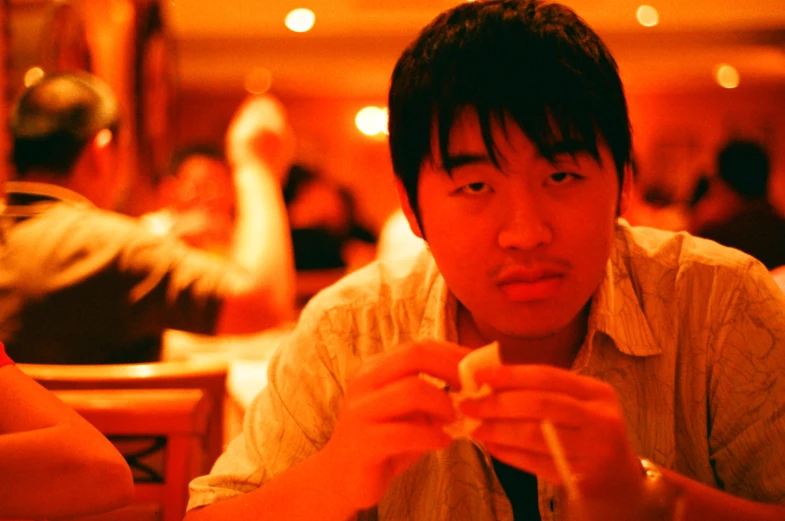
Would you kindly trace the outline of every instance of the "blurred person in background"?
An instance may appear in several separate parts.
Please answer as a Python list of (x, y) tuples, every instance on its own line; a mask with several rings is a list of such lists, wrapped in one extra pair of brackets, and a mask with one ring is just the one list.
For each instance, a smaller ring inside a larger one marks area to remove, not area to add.
[(770, 270), (785, 263), (785, 218), (770, 204), (769, 191), (770, 160), (767, 152), (763, 146), (753, 141), (745, 140), (732, 140), (724, 145), (718, 152), (716, 160), (716, 175), (710, 179), (705, 193), (695, 205), (690, 230), (693, 234), (742, 251), (758, 259)]
[[(289, 158), (285, 118), (276, 101), (249, 100), (245, 106), (262, 109), (240, 114), (233, 122), (227, 142), (238, 197), (235, 236), (230, 254), (224, 259), (189, 246), (173, 237), (154, 235), (137, 220), (111, 211), (125, 181), (118, 175), (116, 138), (119, 121), (117, 100), (102, 80), (87, 74), (57, 74), (44, 77), (23, 92), (11, 113), (12, 158), (18, 180), (6, 183), (8, 205), (2, 217), (6, 235), (0, 268), (0, 339), (16, 362), (41, 363), (126, 363), (158, 360), (162, 334), (167, 328), (203, 334), (234, 334), (256, 332), (292, 318), (294, 295), (292, 256), (279, 184)], [(260, 198), (271, 203), (262, 207)]]
[(230, 254), (234, 234), (236, 219), (236, 194), (231, 170), (221, 150), (216, 147), (198, 144), (186, 147), (176, 153), (169, 168), (169, 173), (157, 185), (159, 211), (142, 216), (143, 222), (154, 232), (163, 235), (172, 234), (191, 246), (223, 255)]
[(384, 261), (393, 261), (413, 256), (419, 254), (423, 249), (427, 248), (427, 244), (413, 233), (403, 211), (400, 207), (388, 217), (385, 221), (380, 232), (377, 247), (377, 259)]
[(645, 226), (664, 230), (677, 231), (687, 230), (688, 222), (688, 216), (685, 206), (674, 199), (670, 191), (663, 183), (653, 182), (644, 183), (638, 171), (637, 164), (634, 160), (631, 167), (632, 179), (632, 187), (628, 206), (623, 216), (632, 226)]
[(348, 271), (352, 271), (368, 263), (375, 257), (376, 236), (357, 221), (354, 197), (348, 190), (325, 178), (303, 164), (295, 164), (290, 169), (283, 188), (283, 194), (290, 222), (296, 267), (298, 271), (320, 270), (344, 268)]
[(0, 343), (0, 448), (0, 519), (49, 519), (96, 514), (122, 507), (131, 501), (134, 491), (131, 471), (120, 453), (100, 432), (51, 393), (18, 369), (7, 355)]

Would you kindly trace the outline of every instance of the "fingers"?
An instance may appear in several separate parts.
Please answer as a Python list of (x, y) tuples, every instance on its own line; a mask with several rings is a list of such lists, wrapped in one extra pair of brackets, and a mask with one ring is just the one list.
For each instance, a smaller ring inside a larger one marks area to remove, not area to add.
[(358, 414), (367, 420), (376, 422), (413, 417), (420, 417), (429, 422), (435, 421), (440, 424), (445, 424), (454, 420), (455, 412), (451, 401), (446, 393), (430, 384), (415, 376), (410, 376), (354, 399), (348, 406), (354, 414)]
[[(511, 420), (484, 421), (472, 434), (472, 437), (485, 443), (496, 445), (505, 446), (510, 450), (520, 451), (531, 454), (537, 454), (551, 458), (551, 452), (543, 434), (540, 422), (520, 422)], [(596, 444), (589, 438), (584, 430), (576, 428), (559, 428), (558, 433), (559, 439), (563, 446), (571, 448), (570, 456), (574, 458), (581, 458), (596, 450)]]
[(466, 415), (484, 420), (489, 419), (513, 419), (534, 421), (538, 423), (545, 419), (550, 419), (554, 424), (568, 428), (583, 426), (591, 415), (596, 404), (559, 393), (528, 390), (517, 390), (504, 392), (497, 391), (486, 397), (474, 400), (466, 400), (461, 405), (461, 411)]
[(551, 366), (539, 365), (504, 365), (497, 367), (483, 369), (477, 372), (476, 379), (479, 384), (486, 383), (496, 391), (503, 391), (513, 389), (519, 390), (526, 389), (549, 392), (556, 392), (584, 400), (605, 399), (610, 399), (615, 396), (615, 392), (609, 384), (593, 378), (578, 375), (567, 370)]
[(457, 367), (459, 362), (470, 350), (456, 345), (444, 342), (422, 342), (401, 347), (392, 352), (374, 356), (367, 359), (356, 374), (352, 382), (354, 392), (363, 393), (380, 388), (397, 380), (410, 376), (414, 376), (420, 373), (425, 373), (443, 380), (452, 386), (459, 386)]
[(562, 480), (554, 464), (551, 456), (533, 452), (529, 452), (499, 444), (485, 443), (486, 450), (496, 459), (516, 468), (520, 469), (544, 479), (550, 483), (556, 485), (561, 485)]
[(378, 462), (387, 460), (392, 456), (408, 455), (410, 460), (413, 455), (419, 455), (428, 451), (446, 448), (453, 440), (440, 429), (426, 423), (407, 421), (376, 424), (371, 426), (365, 431), (362, 439), (357, 441), (357, 451), (363, 450), (362, 444), (370, 451), (378, 455)]

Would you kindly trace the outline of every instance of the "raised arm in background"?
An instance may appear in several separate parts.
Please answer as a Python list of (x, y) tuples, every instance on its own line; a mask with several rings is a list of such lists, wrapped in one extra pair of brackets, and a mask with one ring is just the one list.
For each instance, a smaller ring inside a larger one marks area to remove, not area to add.
[[(247, 270), (259, 291), (264, 293), (265, 313), (276, 323), (292, 319), (294, 314), (295, 272), (289, 225), (281, 190), (281, 180), (286, 173), (293, 158), (295, 142), (283, 107), (273, 96), (252, 96), (241, 105), (229, 126), (226, 139), (227, 159), (232, 167), (237, 201), (237, 215), (233, 244), (230, 255), (235, 262)], [(218, 323), (217, 333), (239, 333), (256, 331), (259, 317), (250, 311), (255, 307), (247, 302), (257, 297), (253, 294), (227, 301), (222, 308)]]

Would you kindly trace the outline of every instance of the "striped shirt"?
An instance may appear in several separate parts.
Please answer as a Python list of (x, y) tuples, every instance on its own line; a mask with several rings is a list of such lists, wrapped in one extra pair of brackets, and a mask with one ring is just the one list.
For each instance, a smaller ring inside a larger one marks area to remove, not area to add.
[[(630, 444), (639, 455), (708, 485), (751, 500), (785, 505), (785, 377), (785, 312), (785, 297), (763, 265), (745, 254), (686, 234), (631, 227), (620, 219), (606, 273), (591, 302), (587, 336), (571, 370), (609, 383), (616, 389), (626, 418)], [(403, 342), (431, 339), (456, 341), (456, 303), (428, 252), (407, 261), (373, 264), (317, 295), (304, 310), (297, 328), (282, 344), (269, 365), (268, 384), (247, 410), (243, 433), (232, 442), (209, 474), (191, 482), (189, 509), (250, 492), (319, 450), (331, 436), (349, 375), (365, 357), (394, 349)], [(446, 449), (429, 453), (393, 481), (378, 506), (366, 517), (381, 520), (512, 520), (510, 504), (483, 449), (468, 440), (457, 440)], [(558, 519), (561, 507), (555, 487), (539, 479), (538, 502), (543, 521)]]

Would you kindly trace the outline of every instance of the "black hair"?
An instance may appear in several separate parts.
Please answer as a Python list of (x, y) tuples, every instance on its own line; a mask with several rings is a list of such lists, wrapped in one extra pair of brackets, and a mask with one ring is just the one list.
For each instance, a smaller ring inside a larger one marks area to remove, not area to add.
[[(498, 166), (496, 147), (491, 134), (491, 121), (497, 121), (504, 131), (506, 122), (516, 124), (544, 157), (550, 159), (565, 146), (567, 151), (587, 150), (599, 161), (598, 141), (601, 137), (610, 149), (621, 184), (624, 170), (631, 160), (631, 130), (626, 100), (615, 60), (599, 37), (570, 9), (558, 4), (546, 4), (538, 0), (487, 0), (461, 4), (441, 14), (424, 29), (402, 54), (393, 71), (389, 96), (389, 143), (395, 175), (402, 181), (412, 208), (419, 219), (417, 188), (422, 161), (432, 159), (431, 138), (435, 122), (442, 157), (447, 157), (449, 131), (460, 110), (467, 107), (476, 108), (484, 141), (491, 160)], [(451, 165), (444, 165), (449, 174)]]
[(724, 180), (731, 189), (743, 197), (749, 199), (765, 200), (767, 198), (770, 163), (767, 151), (758, 143), (745, 140), (733, 140), (724, 145), (717, 155), (717, 172), (720, 179)]
[(319, 173), (303, 164), (295, 163), (290, 166), (285, 182), (284, 182), (282, 189), (284, 201), (287, 207), (292, 203), (297, 196), (300, 190), (305, 186), (310, 183), (319, 181), (320, 177)]
[(11, 158), (18, 176), (23, 177), (31, 170), (44, 170), (52, 174), (68, 176), (87, 143), (101, 130), (109, 129), (116, 134), (119, 123), (119, 110), (116, 98), (109, 87), (100, 79), (87, 73), (72, 72), (47, 75), (26, 89), (14, 105), (10, 116), (9, 127), (13, 143)]

